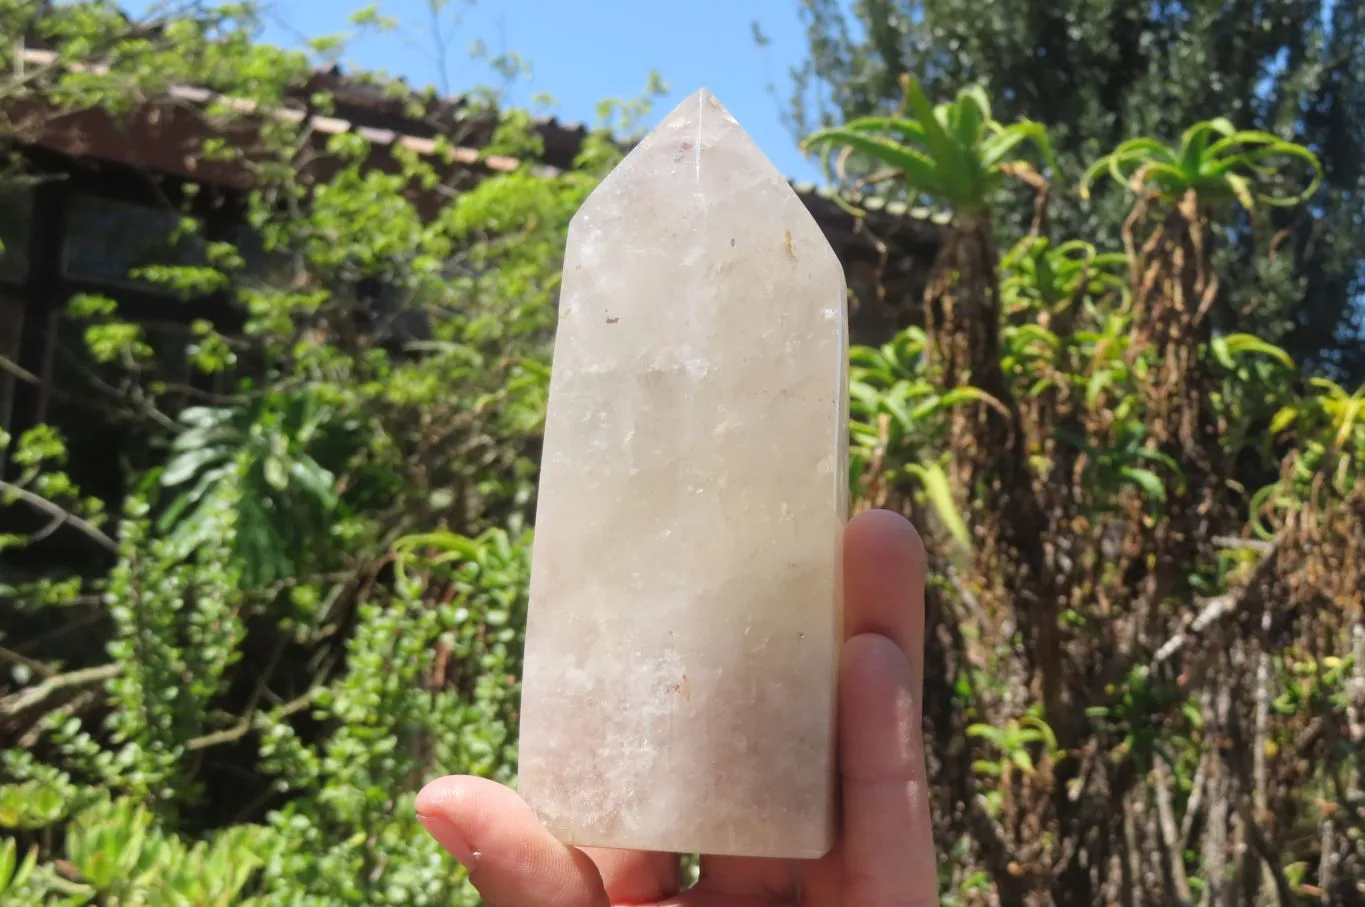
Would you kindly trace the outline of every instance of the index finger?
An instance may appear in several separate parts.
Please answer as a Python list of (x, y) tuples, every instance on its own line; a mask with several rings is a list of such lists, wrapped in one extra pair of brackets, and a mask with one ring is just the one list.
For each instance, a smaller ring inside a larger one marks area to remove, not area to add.
[(869, 511), (849, 523), (846, 549), (846, 642), (843, 650), (840, 687), (840, 763), (843, 799), (842, 866), (845, 899), (861, 904), (938, 904), (938, 889), (922, 740), (922, 683), (926, 557), (919, 535), (906, 519), (885, 511)]
[[(854, 517), (845, 530), (844, 556), (845, 584), (845, 639), (870, 633), (887, 637), (899, 647), (909, 661), (914, 677), (923, 677), (924, 589), (927, 559), (922, 541), (913, 525), (899, 514), (885, 510), (867, 510)], [(917, 703), (921, 691), (916, 688), (913, 692)]]

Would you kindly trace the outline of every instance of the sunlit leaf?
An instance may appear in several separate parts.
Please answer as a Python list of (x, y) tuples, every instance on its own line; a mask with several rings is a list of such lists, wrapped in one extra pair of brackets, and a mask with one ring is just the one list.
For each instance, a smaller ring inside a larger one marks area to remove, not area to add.
[(906, 467), (918, 480), (936, 514), (953, 539), (964, 547), (970, 547), (970, 534), (957, 507), (947, 475), (941, 466), (935, 463), (910, 464)]

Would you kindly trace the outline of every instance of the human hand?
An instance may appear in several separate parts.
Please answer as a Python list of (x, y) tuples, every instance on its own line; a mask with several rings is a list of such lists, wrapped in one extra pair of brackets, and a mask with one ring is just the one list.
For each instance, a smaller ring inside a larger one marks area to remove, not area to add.
[(455, 775), (432, 782), (416, 798), (420, 822), (466, 869), (488, 907), (607, 907), (629, 905), (712, 907), (932, 907), (939, 902), (921, 736), (925, 558), (919, 535), (904, 518), (886, 511), (868, 511), (851, 520), (844, 539), (846, 640), (841, 654), (838, 728), (842, 810), (838, 843), (831, 853), (814, 862), (703, 856), (698, 884), (680, 894), (678, 855), (570, 847), (555, 839), (514, 791), (490, 780)]

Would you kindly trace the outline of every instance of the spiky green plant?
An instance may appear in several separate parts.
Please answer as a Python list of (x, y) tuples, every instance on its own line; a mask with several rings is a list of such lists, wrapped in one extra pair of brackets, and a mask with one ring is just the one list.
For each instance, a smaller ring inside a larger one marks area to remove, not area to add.
[(876, 116), (854, 119), (841, 126), (819, 130), (803, 140), (803, 150), (828, 152), (838, 149), (865, 156), (899, 174), (911, 195), (926, 196), (962, 215), (983, 211), (1007, 174), (1033, 173), (1032, 164), (1010, 156), (1024, 144), (1033, 144), (1047, 166), (1055, 167), (1047, 133), (1042, 125), (1027, 120), (1005, 126), (992, 119), (989, 97), (979, 85), (964, 88), (953, 102), (932, 106), (916, 80), (907, 77), (904, 81), (909, 116)]
[[(1308, 149), (1265, 132), (1237, 129), (1228, 119), (1220, 117), (1197, 123), (1185, 131), (1177, 145), (1169, 145), (1149, 136), (1127, 140), (1089, 166), (1082, 178), (1080, 190), (1083, 197), (1089, 197), (1091, 185), (1097, 177), (1107, 173), (1114, 181), (1137, 192), (1153, 191), (1169, 201), (1179, 200), (1192, 190), (1203, 204), (1234, 202), (1253, 212), (1258, 204), (1283, 207), (1298, 205), (1315, 194), (1323, 173), (1317, 157)], [(1309, 166), (1311, 176), (1305, 188), (1297, 191), (1278, 192), (1285, 186), (1284, 163), (1294, 160)]]

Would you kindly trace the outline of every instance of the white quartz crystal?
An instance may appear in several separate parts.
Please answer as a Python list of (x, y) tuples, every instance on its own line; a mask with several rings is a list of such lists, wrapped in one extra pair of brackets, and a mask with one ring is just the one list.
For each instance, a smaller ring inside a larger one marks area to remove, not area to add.
[(720, 103), (704, 89), (684, 101), (611, 173), (578, 212), (569, 229), (538, 499), (521, 717), (520, 789), (551, 832), (572, 844), (678, 852), (797, 858), (817, 858), (834, 844), (836, 674), (842, 627), (840, 547), (847, 514), (846, 297), (842, 266), (797, 195)]

